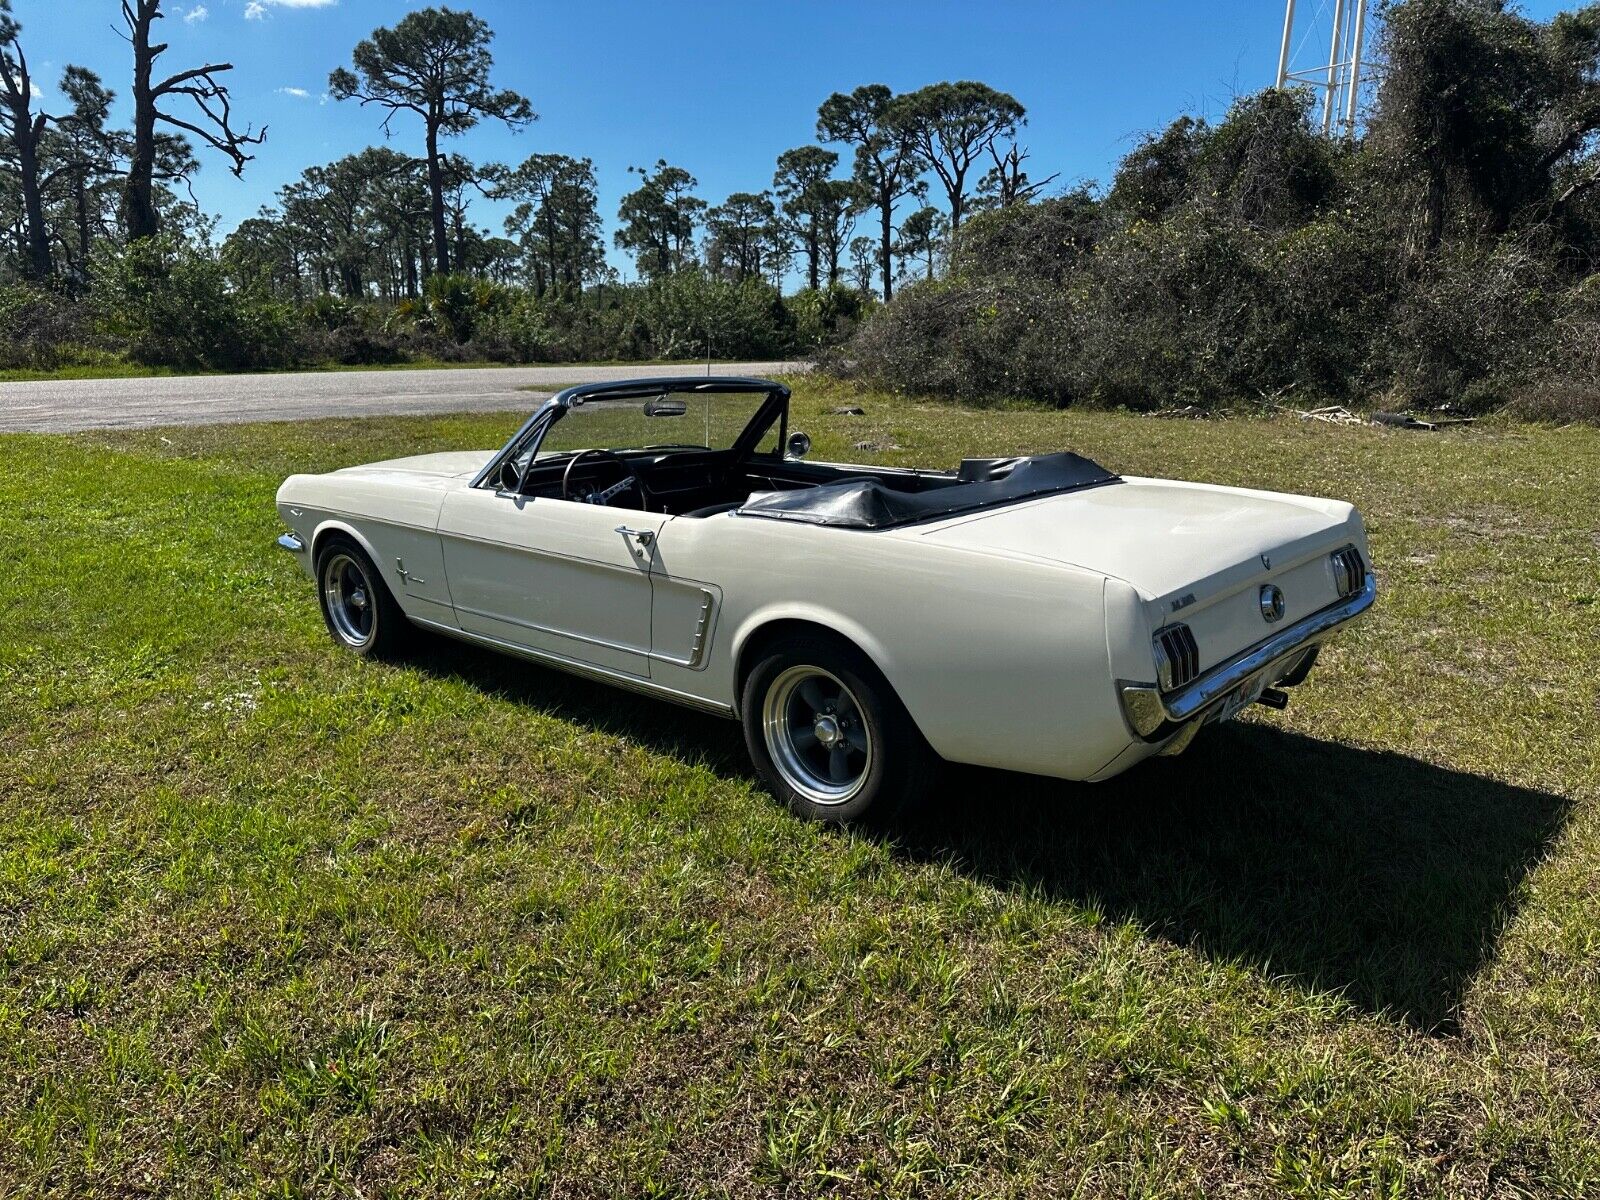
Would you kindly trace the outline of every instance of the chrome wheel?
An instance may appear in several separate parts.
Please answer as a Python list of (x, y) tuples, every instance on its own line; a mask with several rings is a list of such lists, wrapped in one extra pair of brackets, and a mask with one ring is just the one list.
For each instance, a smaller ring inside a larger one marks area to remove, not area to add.
[(861, 790), (873, 765), (874, 747), (871, 730), (853, 693), (836, 676), (818, 667), (801, 665), (786, 669), (773, 680), (763, 701), (762, 728), (766, 750), (782, 779), (800, 795), (821, 806), (846, 803)]
[(352, 648), (363, 648), (373, 638), (376, 620), (376, 608), (372, 586), (361, 563), (349, 554), (341, 552), (329, 556), (322, 568), (322, 584), (324, 604), (331, 626), (338, 637)]

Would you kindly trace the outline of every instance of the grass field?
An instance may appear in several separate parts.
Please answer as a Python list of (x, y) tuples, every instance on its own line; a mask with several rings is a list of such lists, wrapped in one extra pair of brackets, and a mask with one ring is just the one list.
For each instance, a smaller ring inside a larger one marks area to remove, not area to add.
[(498, 444), (519, 414), (0, 439), (0, 1195), (1099, 1196), (1579, 1196), (1600, 1187), (1600, 430), (1485, 428), (1432, 435), (1285, 421), (1161, 421), (1109, 414), (973, 411), (865, 396), (866, 417), (824, 416), (846, 396), (810, 381), (795, 406), (821, 457), (949, 464), (962, 455), (1075, 447), (1117, 469), (1347, 496), (1367, 513), (1382, 590), (1378, 610), (1332, 650), (1289, 710), (1207, 731), (1187, 754), (1093, 788), (953, 769), (942, 791), (889, 832), (841, 834), (799, 824), (757, 790), (733, 725), (459, 647), (430, 643), (402, 666), (366, 665), (337, 653), (323, 632), (309, 584), (276, 548), (272, 495), (282, 475), (428, 449)]

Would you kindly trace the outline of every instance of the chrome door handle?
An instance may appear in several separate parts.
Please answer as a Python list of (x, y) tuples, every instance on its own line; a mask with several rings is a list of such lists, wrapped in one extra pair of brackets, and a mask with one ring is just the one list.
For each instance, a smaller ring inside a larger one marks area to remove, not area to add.
[(656, 536), (653, 530), (637, 530), (624, 525), (615, 526), (615, 532), (636, 539), (641, 547), (647, 548), (653, 544)]

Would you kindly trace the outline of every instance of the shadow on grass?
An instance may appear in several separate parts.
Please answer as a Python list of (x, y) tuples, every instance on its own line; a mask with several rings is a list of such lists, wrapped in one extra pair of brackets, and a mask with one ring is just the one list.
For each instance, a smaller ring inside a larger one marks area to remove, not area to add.
[(577, 676), (438, 635), (419, 635), (406, 663), (436, 676), (459, 679), (486, 693), (629, 740), (687, 761), (702, 762), (721, 775), (752, 775), (739, 724), (734, 721)]
[(1464, 990), (1489, 956), (1514, 908), (1521, 880), (1562, 826), (1571, 801), (1386, 752), (1365, 750), (1243, 722), (1205, 730), (1183, 756), (1149, 762), (1106, 784), (1078, 785), (974, 771), (896, 831), (896, 847), (911, 858), (949, 860), (973, 877), (1099, 908), (1112, 918), (1131, 920), (1157, 936), (1315, 988), (1336, 991), (1363, 1010), (1388, 1013), (1426, 1032), (1452, 1033)]
[[(1363, 1010), (1387, 1013), (1427, 1032), (1452, 1032), (1463, 992), (1493, 949), (1514, 908), (1521, 880), (1563, 824), (1570, 800), (1384, 752), (1362, 750), (1247, 722), (1207, 729), (1180, 758), (1153, 760), (1108, 783), (1086, 785), (966, 768), (954, 769), (944, 789), (881, 834), (906, 859), (947, 861), (974, 878), (1052, 899), (1097, 906), (1113, 919), (1134, 921), (1155, 936), (1318, 989), (1335, 990)], [(615, 734), (734, 777), (751, 773), (739, 728), (734, 723), (443, 640), (420, 649), (416, 666), (458, 677), (511, 700)]]

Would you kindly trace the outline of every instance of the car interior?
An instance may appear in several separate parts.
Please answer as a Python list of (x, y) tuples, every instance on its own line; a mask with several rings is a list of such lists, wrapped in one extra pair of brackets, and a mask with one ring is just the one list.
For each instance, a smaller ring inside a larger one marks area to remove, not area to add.
[(685, 448), (581, 451), (551, 461), (539, 460), (515, 489), (522, 493), (697, 518), (709, 517), (740, 508), (756, 494), (811, 489), (852, 480), (870, 479), (890, 490), (911, 493), (950, 486), (963, 481), (947, 473), (903, 471), (806, 463), (773, 454), (738, 455), (735, 451)]
[[(953, 472), (803, 462), (801, 457), (810, 444), (803, 434), (787, 436), (787, 391), (773, 391), (728, 448), (682, 443), (653, 443), (640, 448), (583, 448), (545, 453), (547, 430), (524, 430), (525, 450), (515, 440), (479, 485), (518, 493), (698, 519), (728, 514), (851, 528), (883, 528), (1063, 490), (1117, 481), (1117, 477), (1096, 463), (1071, 453), (1025, 458), (968, 459)], [(646, 418), (683, 418), (688, 406), (669, 396), (666, 384), (638, 410)]]

